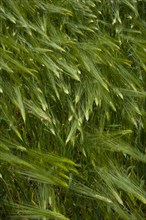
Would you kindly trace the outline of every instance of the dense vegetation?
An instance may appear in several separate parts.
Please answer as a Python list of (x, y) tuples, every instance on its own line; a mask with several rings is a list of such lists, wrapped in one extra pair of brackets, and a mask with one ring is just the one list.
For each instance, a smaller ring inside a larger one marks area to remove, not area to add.
[(1, 219), (34, 219), (111, 220), (144, 220), (146, 215), (146, 81), (146, 0), (140, 0), (16, 0), (1, 0), (0, 10), (1, 14), (1, 62), (0, 85), (0, 156), (1, 166), (0, 175)]

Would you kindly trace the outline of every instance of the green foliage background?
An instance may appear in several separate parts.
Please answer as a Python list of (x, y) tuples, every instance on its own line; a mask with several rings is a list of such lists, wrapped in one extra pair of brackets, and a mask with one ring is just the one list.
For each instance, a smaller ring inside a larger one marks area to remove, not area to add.
[(146, 215), (146, 88), (146, 0), (140, 0), (44, 0), (1, 0), (0, 12), (1, 16), (1, 33), (0, 37), (1, 45), (0, 102), (0, 158), (1, 164), (0, 169), (1, 219), (68, 219), (103, 220), (120, 219), (144, 220)]

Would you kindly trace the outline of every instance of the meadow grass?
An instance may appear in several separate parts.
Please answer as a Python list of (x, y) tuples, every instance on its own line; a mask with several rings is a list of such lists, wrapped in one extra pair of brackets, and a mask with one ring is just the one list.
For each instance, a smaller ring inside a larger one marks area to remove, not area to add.
[(0, 12), (1, 16), (1, 32), (0, 36), (1, 46), (0, 99), (0, 159), (1, 163), (0, 168), (1, 219), (38, 219), (107, 220), (144, 220), (146, 215), (146, 98), (146, 0), (55, 0), (1, 0)]

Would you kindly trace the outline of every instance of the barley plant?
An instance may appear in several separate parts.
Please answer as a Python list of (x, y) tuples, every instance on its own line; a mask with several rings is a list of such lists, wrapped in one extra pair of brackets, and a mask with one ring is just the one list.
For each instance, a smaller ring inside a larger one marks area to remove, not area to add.
[(146, 0), (1, 0), (0, 10), (1, 16), (1, 32), (0, 36), (1, 46), (0, 101), (0, 190), (1, 219), (44, 220), (50, 219), (59, 220), (146, 220), (146, 72)]

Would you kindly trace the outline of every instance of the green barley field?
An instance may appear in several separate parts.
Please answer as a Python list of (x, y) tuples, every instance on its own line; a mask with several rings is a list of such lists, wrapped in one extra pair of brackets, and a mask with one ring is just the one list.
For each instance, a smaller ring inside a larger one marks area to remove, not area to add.
[(0, 7), (0, 40), (1, 44), (0, 63), (1, 68), (0, 77), (0, 220), (31, 220), (146, 220), (146, 214), (146, 0), (1, 0)]

